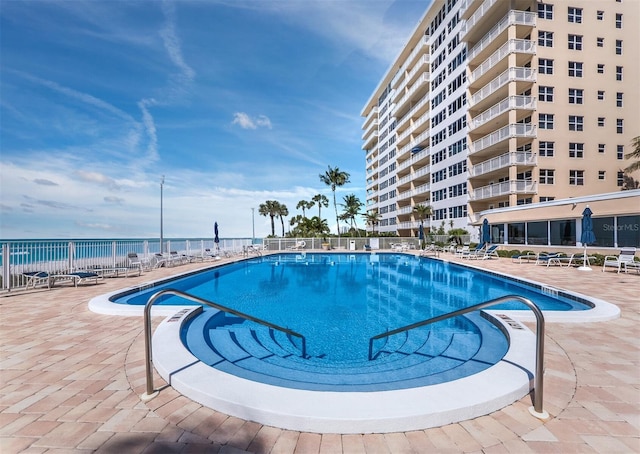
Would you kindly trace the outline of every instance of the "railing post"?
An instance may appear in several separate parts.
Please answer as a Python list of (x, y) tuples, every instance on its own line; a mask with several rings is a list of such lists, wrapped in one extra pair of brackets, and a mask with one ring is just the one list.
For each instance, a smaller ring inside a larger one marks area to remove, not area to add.
[(3, 243), (2, 246), (2, 288), (6, 290), (11, 290), (11, 277), (10, 273), (11, 257), (11, 249), (9, 243)]

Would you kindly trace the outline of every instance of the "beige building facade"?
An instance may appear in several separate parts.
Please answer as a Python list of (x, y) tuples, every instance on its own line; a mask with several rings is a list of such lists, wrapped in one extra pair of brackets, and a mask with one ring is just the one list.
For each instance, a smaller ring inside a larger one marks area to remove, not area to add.
[[(367, 185), (367, 210), (379, 212), (380, 221), (375, 230), (415, 237), (420, 223), (414, 210), (415, 205), (429, 205), (433, 211), (427, 227), (460, 227), (472, 231), (484, 212), (527, 205), (540, 206), (534, 211), (542, 216), (546, 203), (550, 209), (558, 200), (617, 192), (623, 188), (623, 169), (631, 163), (623, 157), (633, 150), (632, 139), (640, 134), (640, 0), (561, 0), (541, 2), (532, 0), (435, 0), (425, 13), (407, 43), (363, 108), (363, 149), (366, 155)], [(640, 214), (640, 206), (626, 210)]]

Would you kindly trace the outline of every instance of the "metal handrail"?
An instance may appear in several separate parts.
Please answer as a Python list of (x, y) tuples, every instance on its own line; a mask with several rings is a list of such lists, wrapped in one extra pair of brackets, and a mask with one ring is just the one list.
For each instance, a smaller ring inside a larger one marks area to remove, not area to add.
[(190, 301), (209, 306), (225, 312), (282, 332), (291, 336), (300, 337), (302, 344), (302, 357), (306, 358), (306, 340), (304, 336), (294, 331), (263, 320), (216, 303), (173, 289), (164, 289), (154, 294), (145, 305), (144, 312), (145, 352), (146, 376), (146, 393), (141, 397), (146, 400), (155, 397), (155, 392), (153, 385), (151, 330), (151, 308), (156, 301), (163, 295), (170, 294), (186, 299)]
[(376, 340), (440, 321), (499, 304), (511, 300), (516, 300), (528, 306), (533, 312), (536, 318), (536, 360), (534, 382), (534, 390), (533, 407), (535, 411), (534, 416), (538, 417), (547, 418), (546, 413), (543, 409), (543, 374), (544, 352), (544, 331), (545, 325), (543, 312), (530, 300), (519, 295), (508, 295), (461, 309), (456, 311), (445, 314), (373, 336), (369, 341), (369, 360), (371, 360), (373, 355), (373, 342)]

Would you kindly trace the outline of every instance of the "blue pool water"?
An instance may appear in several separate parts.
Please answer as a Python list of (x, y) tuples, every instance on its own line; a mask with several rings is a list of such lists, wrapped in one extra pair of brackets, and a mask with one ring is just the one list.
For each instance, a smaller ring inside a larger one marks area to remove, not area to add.
[[(136, 290), (115, 299), (119, 303), (141, 305), (162, 288), (172, 288), (218, 303), (298, 332), (307, 338), (307, 358), (301, 358), (299, 340), (242, 319), (207, 308), (182, 328), (182, 340), (189, 350), (202, 361), (212, 366), (247, 378), (280, 385), (307, 389), (332, 390), (396, 389), (443, 382), (476, 373), (498, 362), (507, 351), (508, 342), (501, 330), (478, 314), (452, 319), (378, 341), (374, 345), (375, 360), (369, 361), (369, 339), (374, 335), (501, 296), (516, 294), (529, 298), (542, 309), (561, 311), (590, 309), (586, 305), (565, 298), (549, 296), (526, 284), (454, 264), (402, 254), (358, 254), (288, 253), (247, 260), (196, 273), (140, 291)], [(155, 304), (186, 305), (185, 299), (167, 295)], [(515, 301), (495, 308), (521, 310), (527, 307)]]

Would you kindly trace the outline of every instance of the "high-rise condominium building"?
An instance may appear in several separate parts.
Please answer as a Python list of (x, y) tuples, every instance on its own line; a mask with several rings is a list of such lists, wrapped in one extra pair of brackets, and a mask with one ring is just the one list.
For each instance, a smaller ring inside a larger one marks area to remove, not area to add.
[(631, 163), (623, 157), (632, 150), (632, 139), (640, 135), (640, 1), (636, 0), (433, 0), (409, 40), (363, 108), (363, 148), (366, 153), (367, 191), (367, 211), (378, 210), (379, 222), (375, 230), (414, 237), (419, 225), (415, 205), (429, 205), (432, 212), (429, 222), (434, 229), (441, 226), (466, 228), (484, 210), (618, 191), (623, 184), (623, 169)]

